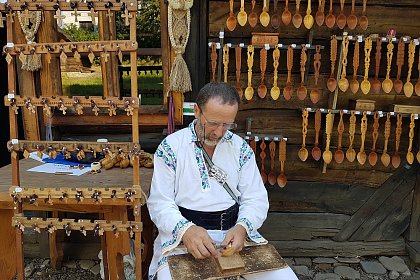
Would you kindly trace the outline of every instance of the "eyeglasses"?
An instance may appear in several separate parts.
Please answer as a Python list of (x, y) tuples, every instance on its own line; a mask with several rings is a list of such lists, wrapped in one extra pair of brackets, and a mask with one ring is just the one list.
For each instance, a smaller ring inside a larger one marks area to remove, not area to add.
[(202, 111), (200, 113), (204, 118), (206, 122), (205, 121), (205, 126), (210, 129), (216, 129), (222, 126), (224, 130), (230, 130), (238, 128), (236, 123), (222, 123), (211, 121), (208, 120), (205, 116)]

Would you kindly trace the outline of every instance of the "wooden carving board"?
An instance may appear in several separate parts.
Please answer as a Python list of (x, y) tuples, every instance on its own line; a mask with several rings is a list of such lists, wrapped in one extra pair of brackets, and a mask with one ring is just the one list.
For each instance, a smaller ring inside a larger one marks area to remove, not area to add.
[(224, 257), (222, 256), (216, 259), (217, 265), (218, 263), (219, 268), (222, 272), (223, 273), (235, 271), (236, 272), (243, 272), (245, 269), (245, 264), (242, 258), (239, 253), (236, 253), (228, 257)]
[(173, 279), (181, 280), (185, 279), (203, 279), (210, 280), (223, 279), (223, 278), (250, 274), (279, 269), (286, 268), (287, 264), (281, 257), (275, 248), (270, 244), (266, 245), (245, 247), (239, 254), (245, 265), (239, 272), (237, 269), (222, 271), (219, 266), (215, 258), (210, 258), (202, 260), (196, 260), (192, 255), (188, 254), (174, 255), (168, 257), (168, 262), (171, 274)]

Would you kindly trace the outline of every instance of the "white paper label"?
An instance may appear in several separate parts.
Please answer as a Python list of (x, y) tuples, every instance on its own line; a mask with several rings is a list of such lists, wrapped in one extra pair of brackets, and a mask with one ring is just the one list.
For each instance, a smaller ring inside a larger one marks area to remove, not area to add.
[(220, 42), (216, 43), (216, 48), (219, 49), (221, 48), (221, 44), (219, 43)]
[(309, 48), (311, 47), (311, 44), (306, 44), (306, 47)]
[(360, 44), (363, 40), (362, 36), (359, 35), (358, 37), (358, 41)]
[(273, 140), (275, 141), (279, 141), (279, 138), (278, 137), (274, 137)]
[(20, 187), (16, 187), (15, 190), (16, 193), (18, 193), (22, 192), (22, 188)]
[(296, 48), (297, 45), (295, 44), (290, 45), (293, 47), (291, 48)]
[(266, 44), (264, 45), (266, 50), (269, 50), (270, 49), (270, 45), (268, 44)]
[(17, 139), (11, 139), (11, 142), (13, 145), (18, 144), (19, 140)]
[(244, 43), (240, 43), (239, 45), (242, 49), (245, 45)]
[(227, 47), (230, 48), (232, 47), (232, 44), (231, 43), (227, 43)]
[(8, 93), (8, 98), (9, 100), (14, 98), (14, 93)]
[(7, 43), (6, 47), (7, 46), (9, 48), (10, 48), (14, 47), (14, 43)]
[(222, 30), (219, 34), (219, 38), (224, 38), (224, 33)]
[(257, 136), (255, 136), (254, 139), (257, 143), (259, 141), (259, 137)]
[(283, 47), (283, 44), (278, 44), (278, 47), (281, 48)]

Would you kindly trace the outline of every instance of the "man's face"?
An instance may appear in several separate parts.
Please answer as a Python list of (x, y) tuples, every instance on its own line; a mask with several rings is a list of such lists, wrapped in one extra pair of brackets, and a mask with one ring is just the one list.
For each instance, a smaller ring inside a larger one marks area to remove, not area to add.
[(232, 128), (235, 126), (234, 122), (238, 109), (238, 104), (233, 105), (225, 104), (221, 104), (220, 100), (215, 98), (211, 98), (201, 109), (196, 104), (194, 108), (195, 116), (197, 119), (196, 131), (200, 140), (204, 140), (204, 144), (208, 146), (216, 146), (217, 144), (222, 138), (227, 130)]

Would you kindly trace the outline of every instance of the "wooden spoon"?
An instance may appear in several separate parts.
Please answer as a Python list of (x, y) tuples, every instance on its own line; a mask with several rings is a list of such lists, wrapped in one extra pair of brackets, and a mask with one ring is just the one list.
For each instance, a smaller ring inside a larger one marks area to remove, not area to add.
[(349, 162), (353, 162), (355, 160), (356, 154), (355, 150), (353, 148), (354, 137), (355, 133), (356, 123), (356, 118), (354, 110), (353, 112), (352, 110), (350, 118), (349, 131), (349, 147), (347, 151), (346, 152), (346, 157)]
[(401, 162), (401, 161), (400, 157), (398, 153), (402, 131), (402, 116), (401, 114), (397, 114), (397, 118), (396, 137), (395, 152), (393, 156), (391, 161), (394, 168), (398, 168)]
[(267, 60), (267, 50), (263, 47), (260, 52), (260, 60), (261, 78), (260, 85), (258, 88), (258, 96), (261, 98), (265, 98), (267, 92), (267, 88), (265, 84), (264, 83), (265, 75)]
[(228, 81), (228, 74), (229, 56), (229, 48), (227, 44), (225, 44), (223, 48), (223, 56), (224, 74), (224, 82), (227, 83)]
[(234, 0), (230, 0), (230, 15), (227, 20), (226, 23), (226, 25), (229, 31), (234, 31), (236, 27), (237, 23), (237, 20), (235, 16), (234, 15)]
[(411, 165), (414, 161), (414, 155), (412, 151), (412, 146), (414, 137), (415, 119), (415, 114), (412, 113), (410, 117), (410, 121), (409, 140), (409, 145), (406, 157), (407, 162)]
[(327, 164), (331, 163), (332, 159), (333, 158), (332, 153), (329, 148), (330, 148), (331, 135), (332, 131), (333, 123), (333, 116), (331, 112), (332, 111), (329, 111), (326, 117), (326, 146), (322, 156), (325, 163)]
[(285, 100), (288, 101), (291, 99), (293, 91), (293, 89), (291, 85), (291, 73), (293, 65), (293, 48), (291, 45), (288, 47), (287, 56), (287, 66), (288, 74), (286, 83), (286, 87), (284, 88), (283, 93)]
[(341, 8), (339, 16), (337, 18), (337, 25), (340, 29), (344, 29), (344, 28), (346, 25), (347, 18), (346, 17), (344, 14), (344, 8), (345, 0), (340, 0), (340, 4)]
[(261, 151), (260, 155), (261, 161), (261, 170), (260, 172), (262, 180), (264, 184), (267, 182), (267, 175), (265, 171), (265, 168), (264, 161), (266, 157), (265, 148), (266, 150), (266, 145), (263, 137), (261, 144), (260, 145)]
[(285, 7), (285, 8), (282, 14), (282, 20), (283, 24), (287, 26), (288, 25), (290, 24), (292, 17), (292, 15), (288, 8), (288, 0), (286, 0)]
[(258, 16), (255, 12), (255, 8), (256, 0), (252, 0), (252, 6), (251, 13), (249, 15), (248, 19), (249, 25), (253, 28), (255, 27), (258, 21)]
[(268, 181), (270, 185), (274, 186), (276, 182), (277, 177), (275, 173), (274, 172), (274, 163), (276, 147), (274, 140), (272, 140), (269, 145), (270, 155), (270, 171), (268, 175)]
[(314, 23), (314, 19), (312, 15), (311, 14), (311, 0), (308, 0), (308, 4), (306, 14), (304, 18), (304, 25), (307, 29), (311, 29)]
[(387, 67), (386, 78), (382, 83), (382, 87), (385, 93), (390, 93), (393, 87), (393, 83), (391, 79), (390, 78), (391, 65), (392, 61), (393, 53), (394, 46), (392, 42), (392, 37), (388, 37), (389, 41), (387, 47)]
[(412, 40), (411, 40), (409, 45), (409, 49), (408, 66), (409, 66), (407, 78), (406, 82), (404, 85), (404, 93), (406, 97), (411, 97), (414, 91), (414, 87), (410, 80), (411, 78), (412, 70), (414, 62), (415, 54), (415, 50), (416, 46), (414, 41)]
[(367, 0), (363, 0), (363, 8), (362, 15), (359, 20), (359, 24), (362, 29), (365, 30), (367, 29), (368, 25), (368, 19), (366, 15), (366, 6)]
[(245, 11), (244, 4), (244, 0), (241, 0), (241, 5), (240, 10), (237, 16), (237, 20), (240, 26), (242, 26), (242, 27), (246, 25), (248, 18), (247, 13)]
[(280, 16), (278, 12), (278, 0), (274, 0), (274, 8), (273, 13), (271, 17), (271, 24), (274, 29), (278, 29), (280, 26), (280, 20), (281, 22)]
[(333, 12), (333, 6), (332, 1), (334, 0), (330, 0), (330, 6), (329, 13), (326, 18), (325, 20), (326, 24), (327, 27), (331, 29), (332, 28), (334, 27), (335, 23), (336, 20), (334, 15)]
[(420, 97), (420, 51), (419, 54), (419, 58), (418, 67), (419, 77), (417, 82), (415, 86), (415, 91), (418, 97), (419, 95)]
[(273, 62), (274, 72), (273, 76), (274, 76), (273, 86), (271, 89), (270, 93), (273, 100), (277, 100), (279, 97), (280, 93), (280, 89), (277, 84), (278, 80), (278, 70), (280, 54), (280, 49), (279, 51), (277, 44), (273, 52)]
[(235, 48), (235, 53), (236, 71), (236, 83), (235, 87), (241, 99), (243, 95), (243, 91), (240, 84), (241, 66), (241, 57), (242, 49), (238, 44)]
[(250, 45), (247, 48), (247, 54), (248, 60), (247, 58), (248, 72), (248, 85), (245, 91), (245, 97), (247, 100), (251, 100), (252, 99), (254, 94), (254, 90), (252, 86), (252, 68), (254, 60), (253, 61), (254, 53), (254, 46)]
[(350, 89), (353, 94), (355, 94), (358, 92), (359, 88), (359, 83), (357, 79), (357, 73), (359, 66), (359, 42), (360, 41), (356, 40), (354, 51), (353, 62), (353, 78), (351, 82), (350, 83)]
[(337, 86), (337, 82), (334, 76), (336, 60), (337, 58), (337, 40), (335, 35), (332, 36), (331, 45), (331, 51), (330, 55), (331, 65), (331, 72), (330, 77), (327, 82), (327, 86), (330, 91), (333, 92), (334, 92)]
[(320, 99), (321, 94), (318, 88), (318, 82), (320, 74), (321, 61), (321, 57), (320, 50), (321, 49), (320, 45), (318, 45), (314, 48), (316, 49), (316, 53), (314, 56), (314, 60), (315, 80), (315, 88), (311, 90), (310, 97), (312, 103), (316, 104)]
[(284, 173), (284, 167), (286, 159), (286, 141), (283, 139), (282, 139), (279, 144), (279, 158), (281, 169), (280, 175), (277, 178), (277, 184), (278, 184), (280, 188), (284, 188), (286, 186), (287, 182), (287, 178)]
[(250, 142), (249, 144), (252, 149), (254, 153), (255, 154), (256, 154), (257, 144), (256, 146), (256, 141), (255, 136)]
[(382, 153), (381, 160), (382, 164), (386, 167), (388, 167), (390, 163), (390, 157), (388, 153), (387, 154), (388, 145), (391, 129), (390, 113), (387, 113), (387, 119), (385, 123), (384, 142), (383, 155)]
[(325, 18), (322, 2), (324, 0), (320, 0), (318, 1), (319, 3), (317, 12), (315, 16), (315, 20), (318, 26), (322, 26), (324, 22)]
[(308, 157), (308, 151), (306, 148), (306, 140), (308, 121), (308, 110), (306, 109), (304, 109), (302, 113), (302, 146), (298, 152), (299, 159), (304, 162)]
[(263, 9), (260, 15), (260, 22), (263, 27), (267, 27), (269, 25), (270, 21), (270, 16), (268, 12), (266, 11), (268, 10), (266, 1), (268, 0), (263, 0)]
[(401, 93), (403, 86), (403, 84), (401, 80), (400, 80), (402, 68), (404, 64), (405, 48), (405, 44), (402, 38), (401, 38), (398, 45), (397, 60), (398, 71), (397, 74), (397, 78), (394, 82), (394, 90), (395, 90), (397, 94)]
[(300, 86), (297, 91), (297, 95), (299, 100), (303, 100), (306, 98), (307, 94), (307, 89), (304, 84), (305, 80), (305, 68), (307, 60), (307, 56), (306, 51), (307, 49), (305, 44), (302, 44), (301, 57), (300, 67), (301, 75), (301, 82)]
[(316, 135), (315, 136), (315, 144), (311, 152), (312, 157), (317, 161), (319, 161), (321, 157), (321, 151), (319, 147), (318, 148), (319, 140), (319, 134), (321, 127), (321, 111), (318, 109), (317, 108), (315, 115), (315, 131)]
[(371, 85), (368, 79), (370, 62), (370, 56), (372, 48), (372, 39), (368, 37), (368, 38), (365, 39), (365, 46), (364, 50), (365, 54), (365, 72), (364, 79), (361, 84), (361, 89), (362, 91), (365, 95), (369, 93), (371, 88)]
[(212, 75), (212, 82), (216, 82), (216, 74), (217, 58), (216, 43), (214, 42), (212, 42), (211, 49), (211, 57)]
[(357, 25), (357, 16), (355, 16), (354, 12), (355, 4), (355, 0), (352, 0), (352, 8), (351, 13), (348, 17), (347, 19), (347, 23), (348, 27), (352, 30), (354, 30)]
[(375, 166), (377, 162), (378, 157), (376, 151), (376, 144), (378, 139), (379, 133), (378, 134), (379, 126), (379, 113), (377, 112), (375, 112), (374, 116), (373, 133), (372, 131), (373, 142), (371, 151), (369, 155), (368, 160), (371, 166)]
[(292, 19), (292, 22), (295, 28), (300, 28), (300, 27), (302, 23), (302, 16), (300, 14), (300, 4), (301, 0), (296, 0), (296, 10), (294, 15)]
[(357, 155), (357, 159), (359, 163), (359, 164), (363, 165), (366, 161), (366, 154), (364, 150), (365, 141), (367, 129), (367, 117), (366, 112), (363, 112), (363, 116), (361, 122), (361, 145), (359, 153)]
[(376, 48), (375, 61), (376, 65), (375, 70), (375, 79), (372, 83), (372, 92), (375, 94), (379, 94), (381, 89), (381, 85), (382, 85), (378, 78), (379, 74), (380, 64), (381, 57), (382, 39), (381, 37), (378, 37), (376, 44)]
[(334, 158), (337, 163), (340, 164), (343, 162), (345, 156), (343, 151), (342, 150), (342, 137), (345, 127), (344, 128), (343, 115), (343, 111), (340, 111), (340, 118), (339, 123), (337, 128), (338, 134), (338, 145), (337, 149), (334, 154)]
[(346, 77), (346, 69), (348, 61), (347, 57), (348, 55), (349, 40), (347, 36), (345, 35), (343, 38), (342, 49), (343, 47), (342, 65), (342, 69), (341, 78), (338, 82), (338, 85), (340, 89), (342, 92), (346, 92), (348, 90), (349, 86), (349, 82), (347, 78)]

